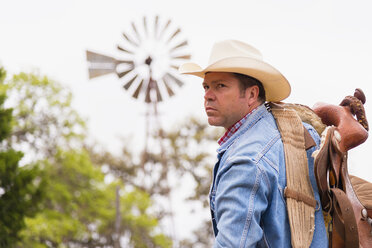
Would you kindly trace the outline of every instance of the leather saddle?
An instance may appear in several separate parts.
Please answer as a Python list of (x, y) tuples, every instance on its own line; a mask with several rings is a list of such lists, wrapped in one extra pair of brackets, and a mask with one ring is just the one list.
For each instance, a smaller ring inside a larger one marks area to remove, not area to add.
[(354, 96), (346, 96), (339, 106), (330, 104), (320, 103), (316, 104), (313, 109), (327, 127), (322, 134), (322, 143), (320, 148), (315, 155), (315, 173), (318, 187), (323, 209), (326, 214), (332, 218), (328, 226), (329, 234), (330, 247), (372, 247), (372, 183), (366, 181), (362, 179), (348, 174), (347, 151), (363, 143), (368, 138), (368, 124), (363, 105), (365, 102), (365, 95), (360, 89), (356, 89)]

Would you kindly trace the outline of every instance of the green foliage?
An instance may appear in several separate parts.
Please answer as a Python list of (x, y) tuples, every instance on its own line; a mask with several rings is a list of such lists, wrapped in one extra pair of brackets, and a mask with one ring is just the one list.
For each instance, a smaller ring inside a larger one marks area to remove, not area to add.
[(43, 188), (40, 184), (40, 180), (37, 167), (19, 167), (18, 163), (22, 156), (22, 153), (11, 150), (4, 152), (0, 152), (0, 188), (4, 190), (4, 194), (1, 195), (0, 200), (0, 247), (12, 247), (19, 238), (19, 231), (25, 227), (24, 219), (25, 217), (34, 215), (39, 209), (39, 202), (43, 195)]
[(6, 87), (4, 86), (4, 82), (6, 75), (6, 73), (4, 69), (0, 67), (0, 125), (0, 141), (2, 141), (9, 136), (10, 133), (12, 128), (12, 109), (4, 109), (4, 107), (3, 107), (6, 97)]
[[(215, 153), (218, 138), (222, 136), (224, 130), (217, 128), (213, 128), (201, 121), (195, 118), (189, 118), (187, 121), (179, 125), (174, 129), (164, 133), (162, 137), (163, 141), (167, 146), (163, 155), (166, 159), (166, 167), (178, 178), (189, 176), (193, 181), (195, 188), (190, 190), (191, 193), (186, 200), (201, 204), (204, 209), (209, 213), (209, 191), (212, 178), (212, 174), (213, 164), (216, 160)], [(211, 247), (213, 238), (212, 227), (208, 215), (206, 221), (200, 221), (200, 227), (194, 231), (194, 236), (180, 242), (180, 247)]]
[[(72, 95), (69, 91), (50, 79), (33, 74), (20, 73), (7, 82), (2, 84), (3, 89), (9, 93), (8, 105), (14, 106), (14, 130), (4, 144), (8, 147), (15, 146), (22, 148), (30, 161), (37, 161), (42, 170), (34, 171), (38, 176), (46, 189), (45, 196), (40, 205), (40, 212), (35, 208), (33, 212), (35, 216), (30, 215), (22, 224), (19, 220), (21, 230), (16, 247), (112, 247), (117, 245), (117, 236), (126, 237), (124, 247), (171, 247), (171, 240), (158, 231), (158, 219), (149, 212), (153, 203), (148, 194), (136, 188), (126, 187), (121, 182), (116, 180), (110, 184), (105, 181), (106, 175), (101, 170), (102, 163), (92, 161), (91, 153), (86, 152), (84, 140), (86, 136), (85, 123), (71, 106)], [(120, 186), (120, 210), (116, 211), (116, 186)], [(9, 201), (9, 206), (14, 207), (14, 203)], [(19, 180), (18, 173), (13, 179)], [(107, 157), (115, 158), (107, 152)], [(13, 166), (19, 170), (24, 167)], [(31, 211), (33, 207), (25, 205)]]
[(15, 122), (13, 134), (8, 143), (16, 144), (22, 147), (27, 147), (27, 152), (35, 158), (39, 159), (47, 157), (52, 157), (57, 151), (58, 147), (71, 148), (80, 148), (82, 138), (86, 135), (86, 129), (84, 121), (71, 106), (72, 96), (71, 92), (57, 83), (44, 76), (44, 77), (32, 73), (28, 74), (22, 72), (13, 76), (6, 85), (9, 97), (9, 102), (14, 108), (14, 116)]
[(208, 197), (212, 173), (213, 163), (216, 159), (214, 154), (217, 147), (216, 141), (222, 134), (222, 130), (210, 127), (206, 124), (194, 118), (190, 118), (187, 122), (183, 123), (176, 128), (165, 133), (163, 139), (165, 144), (168, 144), (165, 155), (167, 158), (167, 166), (173, 168), (178, 176), (183, 176), (186, 174), (191, 175), (197, 187), (193, 190), (189, 200), (203, 201), (204, 208), (208, 206)]
[(108, 216), (107, 211), (111, 211), (105, 205), (108, 196), (98, 186), (103, 183), (103, 176), (98, 169), (91, 164), (89, 158), (86, 153), (72, 151), (66, 152), (58, 151), (55, 157), (55, 162), (44, 161), (44, 170), (47, 177), (47, 185), (48, 191), (43, 206), (44, 210), (38, 213), (36, 217), (27, 219), (27, 228), (22, 232), (23, 238), (22, 246), (26, 247), (30, 247), (36, 243), (45, 245), (52, 244), (53, 247), (59, 247), (63, 244), (67, 245), (70, 242), (88, 242), (92, 237), (87, 225), (102, 221), (100, 219)]
[[(191, 193), (186, 201), (191, 201), (202, 205), (205, 209), (209, 207), (208, 201), (208, 197), (211, 180), (213, 162), (216, 160), (214, 154), (217, 147), (216, 140), (223, 134), (223, 130), (212, 128), (195, 118), (188, 118), (186, 122), (182, 123), (174, 128), (166, 131), (160, 131), (152, 137), (157, 140), (163, 145), (163, 149), (151, 150), (142, 157), (142, 161), (135, 162), (129, 151), (124, 148), (123, 153), (119, 158), (104, 152), (102, 153), (91, 151), (91, 157), (98, 163), (107, 165), (111, 173), (117, 177), (122, 179), (136, 188), (140, 188), (147, 192), (154, 199), (159, 200), (159, 198), (166, 201), (171, 191), (178, 191), (177, 185), (169, 185), (169, 179), (176, 178), (177, 183), (181, 184), (183, 178), (191, 178), (196, 188), (190, 188)], [(202, 221), (199, 229), (195, 231), (194, 236), (180, 242), (180, 247), (211, 247), (211, 242), (213, 235), (209, 219), (204, 224)], [(172, 214), (166, 207), (165, 209), (160, 209), (158, 214), (164, 218), (171, 218)]]
[[(105, 184), (103, 173), (91, 161), (87, 153), (83, 151), (58, 151), (53, 164), (45, 162), (45, 172), (48, 176), (47, 185), (48, 190), (46, 199), (43, 204), (44, 210), (35, 217), (27, 219), (27, 228), (22, 232), (23, 238), (21, 246), (32, 247), (37, 244), (41, 247), (68, 247), (72, 245), (94, 247), (112, 246), (115, 240), (113, 236), (115, 232), (115, 190), (117, 183)], [(148, 212), (151, 202), (147, 194), (137, 190), (128, 191), (121, 185), (123, 194), (120, 198), (120, 210), (121, 216), (120, 227), (120, 235), (130, 234), (130, 242), (133, 247), (169, 247), (169, 239), (160, 234), (152, 234), (158, 224), (157, 219), (151, 216)]]
[[(11, 146), (21, 148), (30, 161), (37, 162), (38, 166), (19, 166), (18, 162), (22, 155), (15, 152), (11, 156), (19, 156), (5, 163), (13, 166), (11, 170), (18, 170), (11, 179), (17, 181), (24, 170), (32, 174), (27, 187), (29, 195), (35, 195), (35, 200), (27, 195), (23, 210), (14, 207), (15, 203), (8, 199), (3, 205), (12, 208), (27, 217), (23, 223), (20, 219), (13, 219), (14, 225), (18, 225), (18, 235), (12, 242), (18, 241), (17, 247), (117, 247), (118, 236), (124, 237), (125, 243), (122, 247), (172, 247), (172, 241), (165, 235), (160, 232), (159, 221), (170, 216), (169, 209), (162, 209), (158, 201), (166, 200), (172, 190), (177, 190), (177, 185), (169, 185), (169, 179), (173, 177), (181, 178), (188, 176), (194, 180), (195, 186), (193, 192), (187, 200), (203, 203), (207, 208), (208, 190), (210, 185), (212, 165), (215, 158), (211, 155), (215, 150), (205, 150), (213, 145), (221, 133), (192, 118), (174, 129), (166, 132), (160, 131), (153, 137), (161, 141), (163, 147), (144, 153), (142, 159), (138, 159), (125, 147), (121, 156), (117, 156), (96, 147), (88, 147), (84, 140), (87, 135), (84, 121), (71, 106), (72, 96), (70, 92), (59, 84), (47, 78), (34, 74), (20, 73), (4, 84), (4, 71), (0, 69), (0, 92), (8, 92), (8, 105), (13, 107), (14, 120), (10, 118), (12, 110), (0, 108), (0, 138), (4, 136), (2, 151), (7, 152)], [(180, 243), (181, 247), (210, 247), (211, 230), (209, 222), (195, 232), (195, 236)], [(36, 191), (42, 186), (46, 188), (45, 196), (41, 204), (36, 203), (37, 197), (42, 195), (41, 191)], [(116, 212), (116, 188), (120, 188), (120, 211)], [(0, 169), (10, 170), (0, 162)], [(4, 103), (4, 99), (0, 93), (0, 102)], [(22, 213), (26, 209), (30, 212)], [(14, 127), (11, 132), (12, 122)]]
[[(39, 168), (35, 165), (20, 167), (19, 162), (23, 156), (22, 152), (17, 152), (12, 149), (6, 147), (2, 144), (0, 155), (0, 247), (13, 247), (20, 238), (19, 233), (25, 226), (25, 217), (34, 215), (39, 209), (39, 203), (43, 196), (43, 180), (39, 175)], [(0, 81), (1, 85), (0, 94), (0, 140), (4, 140), (11, 133), (12, 113), (12, 109), (4, 109), (4, 101), (6, 97), (6, 91), (4, 85), (5, 73), (4, 69), (0, 68)]]

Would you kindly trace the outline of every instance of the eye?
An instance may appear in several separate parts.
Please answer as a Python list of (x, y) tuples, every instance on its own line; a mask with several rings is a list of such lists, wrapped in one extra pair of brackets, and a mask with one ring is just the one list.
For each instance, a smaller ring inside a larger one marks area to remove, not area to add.
[(209, 89), (209, 86), (205, 85), (203, 85), (203, 88), (205, 91)]
[(221, 83), (217, 85), (217, 88), (222, 88), (227, 86), (225, 84), (221, 84)]

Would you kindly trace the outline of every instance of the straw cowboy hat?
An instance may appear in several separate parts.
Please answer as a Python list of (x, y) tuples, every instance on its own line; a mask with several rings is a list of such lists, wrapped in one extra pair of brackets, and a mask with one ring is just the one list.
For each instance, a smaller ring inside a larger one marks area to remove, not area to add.
[(179, 67), (179, 72), (183, 74), (189, 74), (204, 78), (205, 73), (210, 72), (230, 72), (244, 74), (256, 78), (263, 84), (266, 95), (266, 100), (274, 102), (280, 101), (288, 97), (291, 91), (290, 85), (286, 78), (275, 68), (263, 61), (261, 53), (253, 47), (245, 43), (234, 40), (226, 40), (215, 44), (212, 49), (209, 61), (209, 65), (204, 69), (195, 63), (185, 63)]

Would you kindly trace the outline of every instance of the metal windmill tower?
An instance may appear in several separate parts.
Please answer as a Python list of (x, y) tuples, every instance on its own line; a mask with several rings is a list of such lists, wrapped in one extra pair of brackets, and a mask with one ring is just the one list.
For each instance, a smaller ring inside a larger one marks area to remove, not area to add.
[(118, 57), (116, 58), (87, 50), (86, 52), (89, 65), (89, 79), (112, 73), (115, 73), (123, 84), (123, 88), (129, 92), (133, 98), (141, 100), (147, 104), (146, 121), (146, 127), (145, 156), (147, 151), (150, 130), (157, 129), (161, 131), (161, 128), (158, 116), (157, 104), (165, 99), (175, 95), (175, 88), (181, 87), (184, 83), (177, 76), (177, 69), (184, 60), (191, 59), (187, 49), (187, 40), (181, 35), (181, 29), (172, 27), (171, 19), (162, 22), (158, 15), (153, 20), (149, 22), (147, 17), (143, 17), (141, 25), (137, 25), (132, 21), (130, 31), (122, 34), (123, 38), (122, 44), (117, 45), (118, 53)]

